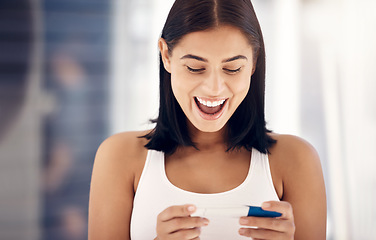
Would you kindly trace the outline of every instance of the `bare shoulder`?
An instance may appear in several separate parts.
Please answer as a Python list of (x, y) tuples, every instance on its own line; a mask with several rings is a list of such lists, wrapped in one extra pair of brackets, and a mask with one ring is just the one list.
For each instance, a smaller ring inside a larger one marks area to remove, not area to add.
[(291, 171), (298, 168), (302, 170), (311, 166), (319, 164), (321, 169), (320, 159), (317, 152), (311, 144), (305, 140), (299, 137), (291, 135), (277, 134), (274, 133), (270, 136), (278, 142), (270, 148), (270, 158), (272, 158), (275, 164), (289, 172), (290, 175)]
[(322, 173), (321, 162), (318, 154), (314, 147), (307, 141), (299, 137), (291, 135), (277, 134), (274, 133), (270, 136), (277, 141), (269, 150), (270, 152), (269, 156), (271, 169), (273, 174), (273, 178), (277, 180), (276, 188), (278, 189), (278, 183), (279, 185), (279, 195), (282, 199), (282, 196), (286, 197), (286, 193), (289, 193), (290, 188), (294, 187), (298, 179), (322, 177)]
[(278, 134), (274, 133), (269, 134), (276, 142), (269, 150), (269, 157), (270, 167), (272, 175), (274, 185), (277, 193), (280, 199), (286, 196), (286, 192), (289, 186), (286, 186), (290, 179), (296, 179), (296, 174), (300, 174), (308, 171), (312, 164), (321, 167), (319, 158), (316, 151), (310, 143), (299, 137), (291, 135)]
[(275, 186), (281, 200), (289, 202), (293, 208), (296, 228), (295, 239), (325, 239), (326, 233), (326, 200), (325, 185), (319, 155), (311, 144), (299, 137), (288, 135), (270, 134), (277, 142), (274, 146), (270, 148), (270, 152), (269, 156), (271, 169)]
[(146, 158), (147, 150), (144, 146), (148, 141), (144, 138), (139, 138), (148, 132), (124, 132), (112, 136), (106, 139), (98, 148), (93, 168), (90, 190), (89, 213), (89, 240), (100, 239), (129, 239), (129, 227), (135, 188), (135, 180), (143, 168)]
[(139, 137), (143, 136), (149, 132), (149, 131), (144, 131), (124, 132), (113, 135), (106, 139), (99, 147), (96, 156), (95, 161), (95, 165), (102, 165), (103, 171), (112, 172), (113, 175), (115, 170), (120, 176), (125, 177), (129, 177), (127, 180), (132, 182), (133, 186), (137, 185), (139, 175), (141, 174), (146, 158), (147, 153), (147, 149), (144, 147), (147, 142), (147, 139)]
[(141, 158), (145, 155), (147, 151), (144, 146), (148, 141), (144, 138), (139, 138), (149, 132), (147, 131), (136, 131), (134, 132), (124, 132), (113, 135), (108, 138), (104, 141), (102, 143), (99, 147), (97, 152), (96, 159), (103, 159), (103, 161), (110, 161), (113, 163), (122, 162), (128, 164), (132, 164), (136, 160)]

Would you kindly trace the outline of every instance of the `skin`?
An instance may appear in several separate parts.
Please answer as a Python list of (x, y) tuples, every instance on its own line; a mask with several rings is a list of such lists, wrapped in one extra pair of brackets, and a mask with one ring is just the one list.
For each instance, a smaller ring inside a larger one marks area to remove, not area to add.
[[(187, 34), (176, 46), (170, 56), (164, 39), (158, 41), (165, 69), (171, 73), (173, 92), (186, 116), (190, 134), (200, 151), (190, 147), (179, 147), (175, 153), (166, 156), (166, 175), (175, 186), (186, 190), (199, 193), (215, 193), (227, 191), (241, 184), (246, 177), (250, 163), (250, 152), (244, 149), (238, 151), (226, 152), (224, 134), (227, 122), (247, 93), (254, 68), (252, 49), (244, 35), (236, 28), (229, 26), (222, 26), (215, 29)], [(243, 217), (238, 220), (242, 226), (238, 234), (256, 239), (291, 239), (318, 240), (326, 238), (326, 199), (324, 182), (319, 158), (313, 147), (305, 141), (295, 136), (270, 134), (278, 142), (270, 148), (269, 161), (274, 187), (281, 201), (265, 202), (262, 207), (266, 210), (282, 212), (282, 216), (278, 218)], [(89, 239), (130, 239), (129, 229), (134, 195), (146, 160), (147, 150), (143, 147), (148, 140), (137, 138), (148, 132), (127, 132), (112, 136), (103, 142), (96, 155), (92, 178), (89, 208)], [(157, 239), (199, 239), (200, 229), (211, 223), (204, 218), (190, 216), (195, 210), (195, 205), (171, 206), (160, 213), (157, 219)], [(228, 102), (221, 117), (215, 120), (206, 120), (201, 117), (195, 105), (194, 96), (211, 99), (226, 98)], [(247, 228), (254, 225), (259, 228)], [(240, 58), (233, 59), (237, 56), (245, 56)], [(235, 73), (231, 70), (239, 69)]]
[[(184, 113), (192, 124), (199, 130), (203, 132), (216, 132), (222, 129), (247, 94), (250, 84), (250, 78), (254, 66), (252, 48), (243, 34), (238, 29), (226, 26), (213, 30), (191, 33), (182, 38), (180, 42), (175, 47), (171, 56), (168, 53), (167, 45), (163, 39), (160, 40), (159, 44), (165, 69), (171, 73), (171, 83), (173, 92)], [(225, 99), (229, 99), (228, 103), (224, 107), (226, 109), (223, 115), (217, 120), (205, 120), (201, 117), (194, 101), (194, 97), (200, 97), (210, 100)], [(203, 60), (194, 59), (192, 56), (197, 56)]]

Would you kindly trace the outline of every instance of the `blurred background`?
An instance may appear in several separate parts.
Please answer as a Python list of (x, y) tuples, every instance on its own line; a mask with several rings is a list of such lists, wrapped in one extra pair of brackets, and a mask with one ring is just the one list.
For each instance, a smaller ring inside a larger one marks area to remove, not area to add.
[[(87, 239), (87, 212), (91, 170), (97, 146), (107, 137), (117, 132), (152, 128), (148, 120), (158, 115), (158, 58), (157, 41), (173, 0), (0, 0), (0, 239), (9, 240), (64, 240)], [(324, 172), (328, 199), (328, 240), (375, 239), (376, 227), (376, 164), (374, 150), (376, 146), (376, 17), (376, 0), (252, 0), (264, 33), (267, 57), (266, 112), (268, 127), (276, 132), (294, 134), (307, 139), (319, 152)]]

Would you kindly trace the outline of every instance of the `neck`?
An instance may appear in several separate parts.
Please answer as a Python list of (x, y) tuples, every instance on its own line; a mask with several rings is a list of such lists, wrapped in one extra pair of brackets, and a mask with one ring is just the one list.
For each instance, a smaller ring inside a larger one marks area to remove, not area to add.
[(188, 127), (189, 133), (192, 140), (200, 151), (210, 151), (216, 149), (216, 150), (221, 149), (225, 150), (227, 149), (226, 138), (226, 126), (216, 132), (203, 132), (199, 130), (190, 123), (189, 122)]

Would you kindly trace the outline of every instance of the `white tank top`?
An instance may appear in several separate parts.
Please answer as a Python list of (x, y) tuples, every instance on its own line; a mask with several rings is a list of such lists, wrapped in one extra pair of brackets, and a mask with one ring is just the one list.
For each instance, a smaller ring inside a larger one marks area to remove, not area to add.
[[(165, 170), (165, 160), (164, 153), (153, 150), (148, 151), (147, 157), (134, 199), (133, 208), (131, 219), (131, 240), (148, 240), (156, 238), (156, 223), (158, 214), (168, 207), (173, 205), (194, 204), (198, 207), (203, 206), (238, 206), (245, 205), (260, 206), (265, 201), (273, 200), (280, 201), (274, 187), (270, 171), (268, 155), (261, 153), (255, 149), (252, 150), (250, 167), (246, 178), (240, 185), (233, 189), (225, 192), (210, 194), (206, 194), (190, 192), (179, 188), (172, 184), (167, 177)], [(238, 231), (240, 227), (239, 218), (231, 217), (207, 217), (210, 221), (209, 225), (201, 228), (200, 240), (205, 240), (232, 239), (230, 240), (243, 239), (251, 239), (239, 235)]]

